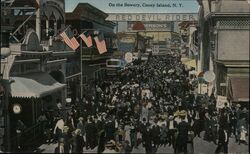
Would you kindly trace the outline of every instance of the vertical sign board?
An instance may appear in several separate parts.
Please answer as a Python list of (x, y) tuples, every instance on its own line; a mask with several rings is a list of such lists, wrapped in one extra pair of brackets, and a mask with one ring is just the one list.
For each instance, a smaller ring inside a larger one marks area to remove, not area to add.
[(154, 45), (153, 48), (153, 53), (159, 53), (159, 45)]
[(217, 100), (216, 107), (220, 109), (223, 108), (225, 103), (228, 103), (227, 97), (218, 95), (217, 98)]
[(208, 92), (207, 88), (209, 88), (207, 86), (209, 85), (206, 84), (201, 84), (201, 94), (204, 94)]

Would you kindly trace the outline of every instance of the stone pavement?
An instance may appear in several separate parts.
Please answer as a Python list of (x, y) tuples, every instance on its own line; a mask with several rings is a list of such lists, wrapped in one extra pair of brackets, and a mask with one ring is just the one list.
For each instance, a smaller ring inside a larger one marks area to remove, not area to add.
[[(194, 142), (194, 150), (195, 154), (214, 154), (217, 146), (213, 142), (209, 142), (205, 141), (201, 138), (197, 137), (195, 137)], [(240, 144), (239, 146), (238, 143), (235, 143), (235, 138), (233, 137), (232, 136), (229, 140), (229, 148), (228, 150), (230, 154), (247, 154), (249, 153), (249, 149), (248, 145)], [(43, 144), (38, 148), (38, 152), (47, 153), (53, 153), (55, 148), (57, 145), (58, 144), (53, 144), (47, 145), (49, 144)], [(163, 146), (158, 149), (157, 153), (171, 154), (175, 153), (174, 152), (173, 148), (168, 146), (164, 147)], [(145, 150), (141, 145), (137, 148), (139, 149), (133, 149), (132, 153), (145, 153)], [(95, 153), (97, 152), (97, 148), (96, 148), (92, 150), (86, 150), (84, 147), (84, 153)], [(202, 132), (201, 135), (202, 137), (204, 132)], [(247, 138), (248, 140), (248, 135)]]

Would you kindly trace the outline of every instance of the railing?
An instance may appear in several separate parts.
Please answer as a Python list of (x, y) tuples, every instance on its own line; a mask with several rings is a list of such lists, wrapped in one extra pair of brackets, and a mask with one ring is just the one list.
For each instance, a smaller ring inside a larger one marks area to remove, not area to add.
[[(29, 147), (34, 146), (34, 141), (37, 141), (38, 137), (40, 139), (39, 137), (43, 134), (44, 130), (43, 124), (41, 123), (39, 123), (25, 130), (21, 133), (20, 142), (24, 148), (28, 148)], [(12, 147), (11, 145), (12, 148), (10, 149), (15, 150), (17, 147), (17, 135), (16, 135), (11, 139), (11, 143)]]

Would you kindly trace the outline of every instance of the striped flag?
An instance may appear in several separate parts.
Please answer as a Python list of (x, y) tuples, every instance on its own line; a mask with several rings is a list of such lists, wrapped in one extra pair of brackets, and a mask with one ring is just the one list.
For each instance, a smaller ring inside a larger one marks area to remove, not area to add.
[(72, 48), (74, 50), (76, 50), (80, 45), (74, 36), (72, 39), (71, 37), (71, 41), (73, 45)]
[(78, 42), (74, 36), (72, 34), (72, 37), (68, 36), (67, 33), (70, 34), (68, 31), (68, 27), (67, 29), (63, 31), (60, 35), (65, 43), (72, 49), (75, 50), (80, 46)]
[(103, 34), (101, 33), (100, 35), (100, 33), (94, 37), (95, 42), (98, 50), (100, 54), (102, 54), (106, 52), (107, 52), (106, 44), (104, 38)]
[(91, 36), (90, 36), (89, 32), (83, 32), (80, 36), (83, 41), (84, 41), (87, 46), (87, 47), (91, 47), (93, 45)]

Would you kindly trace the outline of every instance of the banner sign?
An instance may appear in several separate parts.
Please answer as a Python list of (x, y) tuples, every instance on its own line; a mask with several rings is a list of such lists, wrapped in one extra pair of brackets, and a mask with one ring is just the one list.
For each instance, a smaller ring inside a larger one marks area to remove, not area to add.
[[(174, 22), (143, 22), (144, 28), (145, 26), (146, 31), (174, 31)], [(129, 21), (128, 24), (128, 30), (132, 30), (132, 28), (136, 22), (134, 21)]]
[(140, 13), (136, 14), (128, 13), (111, 13), (106, 19), (106, 20), (115, 21), (197, 21), (198, 19), (198, 13), (178, 13), (158, 13), (160, 14), (152, 13), (149, 14), (145, 13)]

